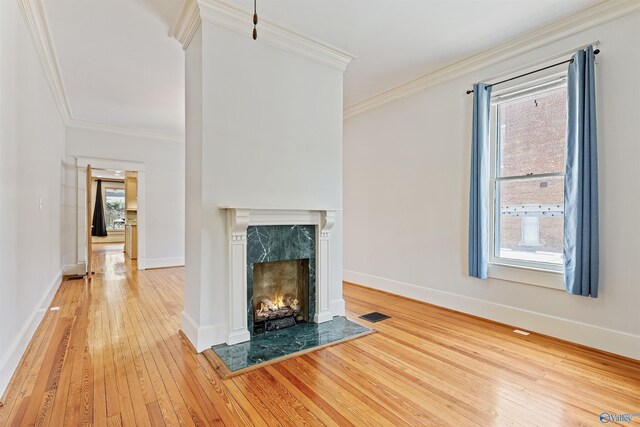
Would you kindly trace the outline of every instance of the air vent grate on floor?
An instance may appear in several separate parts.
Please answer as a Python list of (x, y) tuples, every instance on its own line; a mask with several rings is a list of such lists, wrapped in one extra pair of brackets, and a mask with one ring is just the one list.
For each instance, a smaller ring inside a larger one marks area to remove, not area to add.
[(360, 316), (359, 318), (366, 320), (373, 323), (377, 322), (391, 318), (390, 316), (377, 312), (373, 312)]
[(70, 276), (66, 278), (66, 281), (83, 280), (85, 279), (85, 275), (76, 275), (74, 276)]

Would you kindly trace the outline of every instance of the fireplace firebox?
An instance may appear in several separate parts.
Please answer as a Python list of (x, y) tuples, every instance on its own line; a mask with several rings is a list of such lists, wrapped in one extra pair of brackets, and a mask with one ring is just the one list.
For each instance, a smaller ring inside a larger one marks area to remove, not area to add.
[(258, 333), (276, 330), (303, 322), (309, 321), (308, 301), (309, 297), (309, 259), (304, 259), (277, 261), (258, 263), (254, 264), (253, 273), (253, 297), (254, 319), (254, 333)]

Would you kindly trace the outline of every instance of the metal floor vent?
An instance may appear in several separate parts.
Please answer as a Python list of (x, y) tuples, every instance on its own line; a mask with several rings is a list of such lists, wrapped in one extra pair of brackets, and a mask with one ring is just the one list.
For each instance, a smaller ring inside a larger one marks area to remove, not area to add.
[(76, 275), (74, 276), (70, 276), (66, 278), (66, 282), (67, 281), (84, 280), (85, 279), (85, 275)]
[(366, 320), (373, 323), (377, 322), (391, 318), (390, 316), (377, 312), (373, 312), (360, 316), (359, 318)]

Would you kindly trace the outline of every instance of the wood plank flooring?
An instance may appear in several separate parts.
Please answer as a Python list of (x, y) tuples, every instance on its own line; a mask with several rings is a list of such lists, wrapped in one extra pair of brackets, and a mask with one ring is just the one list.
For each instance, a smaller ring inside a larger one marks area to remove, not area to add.
[(98, 245), (93, 257), (96, 275), (90, 285), (82, 281), (63, 282), (53, 302), (61, 310), (47, 312), (5, 394), (0, 413), (0, 425), (38, 425), (63, 426), (88, 425), (161, 426), (165, 425), (346, 426), (407, 426), (430, 425), (475, 426), (505, 425), (530, 426), (600, 425), (599, 416), (603, 411), (615, 413), (640, 413), (640, 362), (634, 361), (538, 335), (523, 336), (512, 333), (513, 328), (345, 283), (348, 316), (352, 318), (371, 311), (381, 311), (393, 317), (374, 325), (380, 332), (221, 381), (203, 355), (196, 355), (179, 331), (179, 315), (182, 309), (184, 270), (180, 268), (135, 272), (117, 246)]

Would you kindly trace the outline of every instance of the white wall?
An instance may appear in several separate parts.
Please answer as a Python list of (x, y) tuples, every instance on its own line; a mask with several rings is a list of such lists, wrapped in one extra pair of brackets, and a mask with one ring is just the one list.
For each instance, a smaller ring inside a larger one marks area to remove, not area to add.
[[(640, 181), (637, 175), (637, 163), (640, 156), (640, 112), (638, 76), (640, 72), (640, 56), (635, 42), (640, 39), (640, 14), (636, 13), (579, 34), (522, 56), (431, 88), (348, 119), (345, 124), (345, 279), (603, 349), (640, 359), (640, 263), (640, 228), (636, 217), (640, 207)], [(572, 296), (562, 291), (492, 279), (481, 281), (467, 278), (467, 248), (471, 113), (472, 97), (464, 94), (473, 82), (497, 76), (506, 71), (582, 45), (600, 39), (601, 54), (597, 58), (597, 87), (600, 167), (601, 257), (600, 296), (596, 299)]]
[[(145, 164), (145, 215), (146, 263), (147, 267), (156, 267), (184, 265), (185, 213), (184, 201), (185, 197), (185, 145), (181, 142), (69, 127), (67, 130), (66, 149), (69, 156), (139, 162)], [(79, 229), (73, 229), (77, 236)]]
[[(193, 343), (197, 342), (198, 329), (200, 322), (200, 305), (202, 262), (202, 169), (203, 165), (202, 156), (202, 33), (201, 28), (193, 38), (185, 54), (185, 84), (186, 112), (185, 141), (186, 181), (186, 213), (185, 272), (184, 307), (183, 316), (187, 315), (188, 321), (182, 327)], [(193, 328), (188, 327), (189, 322)]]
[[(206, 340), (198, 340), (183, 321), (183, 327), (198, 349), (226, 340), (228, 283), (226, 221), (220, 205), (263, 208), (342, 209), (342, 72), (215, 26), (205, 21), (201, 30), (187, 50), (187, 169), (192, 176), (188, 176), (187, 215), (190, 219), (187, 234), (187, 278), (185, 294), (185, 314), (195, 327), (208, 331)], [(342, 265), (342, 226), (340, 214), (331, 233), (331, 262), (332, 274), (329, 297), (337, 307), (342, 305), (341, 279)]]
[(61, 264), (61, 178), (64, 174), (65, 127), (57, 109), (17, 3), (2, 1), (0, 5), (0, 107), (0, 346), (0, 396), (4, 391), (10, 378), (29, 342), (60, 282)]

